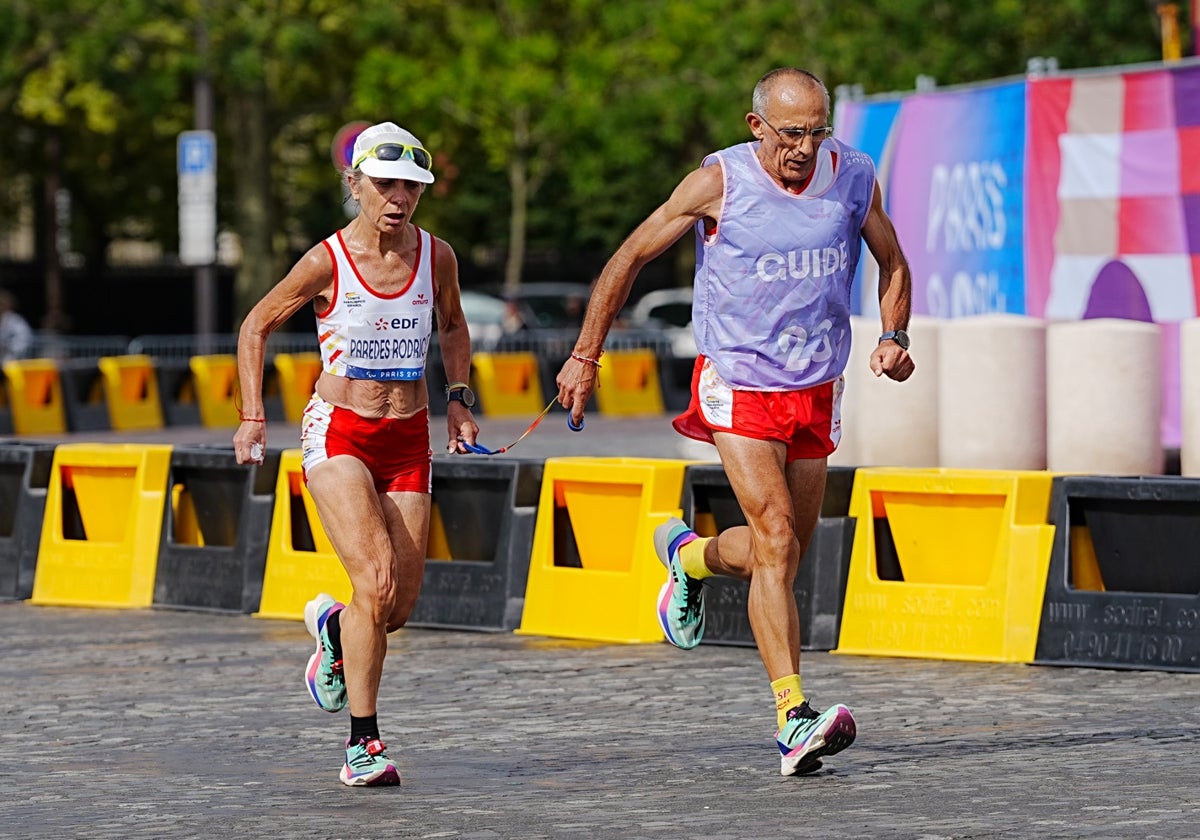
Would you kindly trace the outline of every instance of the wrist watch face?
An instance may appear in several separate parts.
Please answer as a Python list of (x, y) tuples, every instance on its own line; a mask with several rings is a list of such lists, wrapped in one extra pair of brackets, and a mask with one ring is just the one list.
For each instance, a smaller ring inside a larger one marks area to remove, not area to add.
[(466, 407), (471, 408), (476, 404), (476, 398), (474, 392), (468, 387), (461, 387), (447, 392), (447, 401), (461, 401)]
[(880, 342), (888, 340), (893, 340), (903, 349), (908, 350), (911, 342), (908, 335), (905, 330), (896, 330), (883, 333), (880, 338)]

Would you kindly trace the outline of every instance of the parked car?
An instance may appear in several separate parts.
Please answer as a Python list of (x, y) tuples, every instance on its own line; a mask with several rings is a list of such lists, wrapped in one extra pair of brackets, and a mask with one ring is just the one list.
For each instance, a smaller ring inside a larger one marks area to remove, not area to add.
[(697, 353), (692, 324), (693, 289), (689, 286), (650, 291), (638, 300), (628, 318), (629, 326), (636, 329), (660, 331), (668, 337), (673, 354), (678, 357), (694, 357)]
[(486, 350), (494, 346), (507, 331), (507, 314), (510, 306), (505, 300), (486, 293), (470, 290), (462, 290), (461, 295), (462, 306), (472, 341), (473, 349)]
[[(561, 282), (536, 282), (523, 284), (514, 291), (497, 291), (492, 297), (503, 297), (510, 307), (509, 314), (521, 324), (519, 332), (511, 328), (504, 331), (501, 345), (508, 349), (534, 350), (544, 355), (555, 357), (568, 355), (584, 319), (591, 293), (591, 284), (565, 281)], [(619, 314), (606, 343), (609, 350), (649, 347), (661, 352), (668, 352), (672, 341), (681, 341), (685, 354), (690, 341), (684, 329), (664, 330), (663, 321), (654, 320), (646, 326), (631, 322), (628, 307)]]
[(512, 291), (504, 290), (497, 295), (514, 304), (522, 317), (525, 327), (532, 329), (576, 329), (581, 326), (591, 291), (589, 284), (565, 281), (524, 283)]

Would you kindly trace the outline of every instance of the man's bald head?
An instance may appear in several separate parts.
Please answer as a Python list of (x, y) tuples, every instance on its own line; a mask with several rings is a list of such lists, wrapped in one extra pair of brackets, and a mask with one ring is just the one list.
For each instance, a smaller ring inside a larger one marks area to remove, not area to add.
[(822, 80), (809, 71), (794, 67), (781, 67), (773, 70), (764, 75), (755, 86), (752, 96), (752, 111), (761, 115), (769, 111), (773, 100), (778, 99), (787, 103), (795, 97), (810, 93), (815, 90), (820, 92), (825, 101), (826, 113), (830, 111), (830, 101), (828, 92)]

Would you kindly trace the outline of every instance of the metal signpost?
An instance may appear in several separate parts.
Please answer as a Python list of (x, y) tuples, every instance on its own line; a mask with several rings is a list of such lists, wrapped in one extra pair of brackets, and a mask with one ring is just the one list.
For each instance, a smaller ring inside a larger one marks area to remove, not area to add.
[(179, 230), (180, 236), (179, 257), (182, 264), (196, 266), (196, 333), (202, 336), (214, 332), (215, 289), (213, 267), (216, 261), (216, 135), (208, 129), (180, 132), (177, 145), (178, 176)]

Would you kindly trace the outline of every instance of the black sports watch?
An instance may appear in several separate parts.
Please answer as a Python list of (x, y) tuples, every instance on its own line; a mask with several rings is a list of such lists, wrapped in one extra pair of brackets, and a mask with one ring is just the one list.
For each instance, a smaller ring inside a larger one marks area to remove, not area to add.
[(473, 408), (476, 403), (476, 395), (466, 384), (458, 383), (446, 386), (446, 394), (447, 402), (454, 401), (458, 401), (468, 408)]
[(903, 350), (908, 350), (910, 345), (910, 338), (905, 330), (902, 329), (898, 330), (893, 330), (882, 333), (879, 339), (879, 343), (890, 340), (895, 341)]

